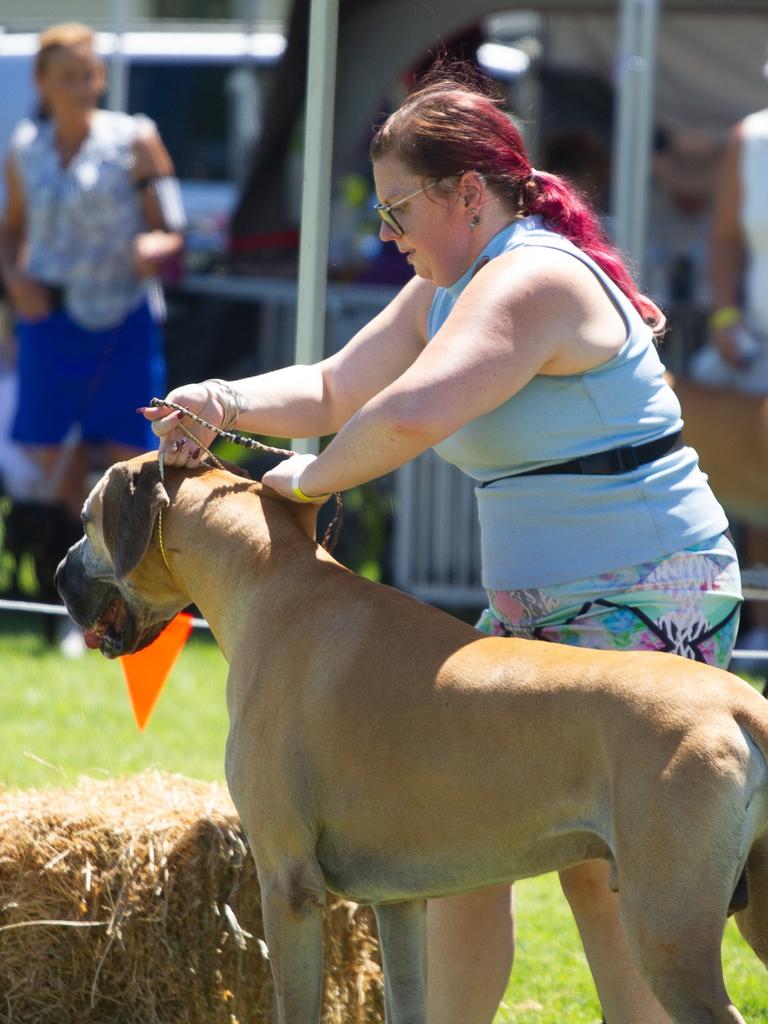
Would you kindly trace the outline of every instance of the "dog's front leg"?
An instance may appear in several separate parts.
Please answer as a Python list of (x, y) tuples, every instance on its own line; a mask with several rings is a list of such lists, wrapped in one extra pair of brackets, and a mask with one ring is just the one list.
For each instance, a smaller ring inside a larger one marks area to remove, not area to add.
[(404, 902), (381, 904), (374, 907), (377, 920), (384, 974), (385, 1016), (386, 1024), (426, 1024), (426, 902), (421, 899)]
[(278, 1024), (319, 1024), (322, 1010), (323, 933), (324, 885), (307, 884), (306, 877), (310, 872), (298, 868), (265, 877), (263, 870), (259, 871), (262, 902), (262, 914), (274, 985)]

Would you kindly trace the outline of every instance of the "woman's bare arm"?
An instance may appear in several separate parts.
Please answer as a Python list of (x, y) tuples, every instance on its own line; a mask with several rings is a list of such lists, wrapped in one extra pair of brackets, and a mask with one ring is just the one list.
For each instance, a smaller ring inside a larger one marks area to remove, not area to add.
[(24, 190), (13, 156), (9, 155), (5, 165), (6, 200), (0, 230), (0, 272), (11, 302), (16, 313), (31, 321), (41, 320), (50, 313), (50, 297), (45, 287), (29, 277), (21, 264), (26, 231), (26, 214)]
[[(540, 372), (571, 372), (556, 368), (564, 359), (569, 368), (575, 357), (566, 339), (583, 332), (584, 311), (579, 298), (582, 267), (567, 256), (560, 260), (527, 251), (523, 256), (513, 253), (493, 261), (466, 288), (445, 324), (409, 367), (384, 389), (376, 393), (352, 416), (319, 458), (303, 470), (301, 488), (306, 495), (318, 495), (351, 487), (390, 472), (453, 433), (464, 424), (496, 408)], [(265, 483), (290, 496), (295, 468), (288, 459), (264, 476)], [(614, 331), (613, 310), (603, 295), (600, 300), (611, 325), (608, 334)], [(620, 332), (605, 350), (607, 359), (621, 342)], [(599, 353), (587, 358), (600, 362)]]
[[(253, 377), (233, 381), (242, 411), (238, 421), (238, 429), (281, 437), (310, 437), (326, 435), (337, 431), (360, 406), (402, 374), (418, 356), (426, 343), (426, 318), (435, 287), (415, 277), (395, 297), (382, 312), (363, 328), (339, 352), (316, 364), (291, 366)], [(198, 412), (216, 424), (221, 422), (223, 410), (201, 384), (193, 384), (174, 389), (167, 398)], [(161, 449), (169, 452), (168, 459), (180, 465), (193, 461), (187, 452), (170, 452), (170, 444), (182, 438), (175, 419), (161, 410), (146, 410), (144, 415), (155, 422), (153, 428), (162, 440)], [(207, 445), (212, 435), (200, 434)]]

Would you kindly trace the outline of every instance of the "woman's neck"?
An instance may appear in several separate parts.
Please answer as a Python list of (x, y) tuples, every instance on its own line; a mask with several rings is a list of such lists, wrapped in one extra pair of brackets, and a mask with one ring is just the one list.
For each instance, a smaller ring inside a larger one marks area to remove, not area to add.
[(480, 222), (471, 239), (467, 268), (472, 266), (491, 240), (503, 229), (514, 223), (519, 217), (508, 210), (500, 203), (485, 204), (480, 214)]
[(485, 198), (478, 211), (480, 221), (477, 231), (476, 245), (479, 253), (487, 244), (499, 231), (520, 219), (520, 214), (505, 204), (501, 198), (488, 189)]
[(62, 164), (66, 166), (77, 153), (88, 136), (95, 111), (91, 110), (64, 117), (57, 117), (53, 118), (55, 138)]

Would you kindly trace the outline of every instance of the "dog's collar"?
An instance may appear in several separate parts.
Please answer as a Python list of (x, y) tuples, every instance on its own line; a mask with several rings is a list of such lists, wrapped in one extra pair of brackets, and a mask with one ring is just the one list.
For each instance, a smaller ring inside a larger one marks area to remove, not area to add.
[[(161, 506), (158, 511), (157, 524), (157, 528), (159, 545), (162, 557), (168, 571), (172, 578), (174, 578), (169, 562), (163, 536), (163, 510)], [(165, 456), (164, 452), (158, 452), (158, 465), (160, 478), (163, 483), (165, 482)]]

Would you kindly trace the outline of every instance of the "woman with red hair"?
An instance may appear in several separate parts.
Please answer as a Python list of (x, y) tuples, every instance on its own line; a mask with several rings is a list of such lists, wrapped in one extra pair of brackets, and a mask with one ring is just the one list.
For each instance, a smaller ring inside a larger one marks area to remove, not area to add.
[[(490, 604), (477, 625), (482, 631), (591, 647), (664, 650), (716, 664), (728, 664), (741, 599), (738, 567), (723, 511), (709, 489), (694, 451), (682, 443), (679, 403), (665, 382), (653, 337), (663, 329), (663, 314), (638, 289), (589, 207), (563, 179), (533, 169), (514, 123), (482, 88), (441, 71), (419, 86), (376, 132), (371, 148), (382, 239), (396, 245), (415, 273), (391, 304), (336, 354), (313, 366), (295, 366), (230, 384), (218, 380), (178, 388), (168, 397), (213, 421), (278, 436), (337, 435), (320, 456), (294, 455), (264, 475), (264, 482), (292, 501), (314, 501), (390, 472), (431, 447), (475, 479), (481, 527), (483, 578)], [(510, 888), (503, 886), (429, 902), (429, 1020), (435, 1024), (490, 1024), (509, 977), (513, 946)], [(575, 914), (608, 1024), (659, 1024), (669, 1019), (634, 969), (605, 862), (588, 860), (561, 873), (563, 886)], [(169, 463), (196, 465), (201, 450), (178, 432), (178, 416), (147, 409)]]

